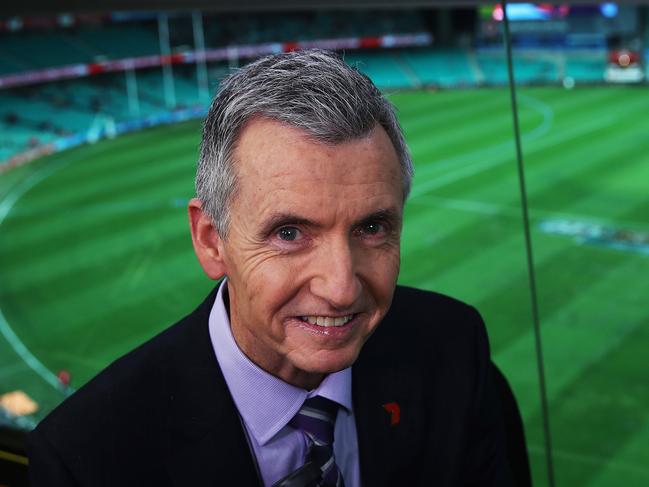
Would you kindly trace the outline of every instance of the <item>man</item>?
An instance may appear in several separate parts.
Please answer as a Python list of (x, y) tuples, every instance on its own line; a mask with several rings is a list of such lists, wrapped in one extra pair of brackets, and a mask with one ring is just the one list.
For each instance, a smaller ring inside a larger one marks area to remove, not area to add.
[(34, 485), (285, 485), (408, 486), (509, 485), (499, 407), (490, 381), (488, 349), (484, 327), (476, 310), (447, 297), (397, 286), (403, 205), (410, 187), (413, 167), (392, 107), (368, 79), (330, 53), (315, 50), (264, 57), (224, 80), (206, 119), (196, 181), (197, 197), (188, 204), (194, 250), (205, 273), (212, 279), (227, 277), (194, 313), (110, 366), (43, 421), (31, 436), (31, 468)]

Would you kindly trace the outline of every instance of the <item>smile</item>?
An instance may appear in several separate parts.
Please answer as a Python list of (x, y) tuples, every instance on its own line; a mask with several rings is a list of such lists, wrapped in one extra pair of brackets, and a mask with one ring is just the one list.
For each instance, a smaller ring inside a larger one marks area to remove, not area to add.
[(324, 327), (338, 327), (342, 326), (346, 324), (353, 319), (354, 315), (346, 315), (348, 316), (337, 317), (315, 316), (304, 316), (300, 317), (301, 320), (308, 323), (312, 325), (316, 325)]

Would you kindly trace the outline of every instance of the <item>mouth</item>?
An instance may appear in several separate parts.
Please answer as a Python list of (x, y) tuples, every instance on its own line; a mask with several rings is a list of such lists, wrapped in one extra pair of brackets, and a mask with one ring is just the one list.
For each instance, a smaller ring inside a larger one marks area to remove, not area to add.
[(329, 316), (321, 316), (317, 315), (301, 316), (298, 318), (302, 321), (311, 325), (314, 325), (326, 328), (333, 327), (341, 327), (353, 320), (356, 314), (349, 314), (351, 315), (339, 316), (335, 317)]
[(366, 312), (359, 312), (350, 314), (334, 316), (330, 315), (302, 315), (294, 316), (288, 322), (289, 326), (297, 326), (298, 329), (309, 334), (313, 337), (318, 339), (325, 340), (329, 343), (335, 343), (339, 345), (357, 334), (359, 330), (362, 330), (367, 319)]

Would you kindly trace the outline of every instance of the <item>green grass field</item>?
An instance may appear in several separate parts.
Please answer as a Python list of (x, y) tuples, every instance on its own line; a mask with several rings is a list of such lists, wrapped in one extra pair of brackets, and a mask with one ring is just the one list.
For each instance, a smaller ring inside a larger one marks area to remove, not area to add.
[[(184, 203), (193, 193), (193, 176), (199, 138), (198, 121), (150, 130), (58, 154), (0, 175), (0, 392), (22, 388), (41, 405), (36, 421), (63, 399), (53, 373), (69, 368), (77, 388), (107, 364), (191, 310), (212, 287), (193, 257)], [(649, 486), (649, 382), (647, 370), (649, 343), (649, 256), (631, 246), (613, 246), (604, 241), (540, 231), (542, 222), (563, 220), (602, 227), (644, 238), (649, 232), (649, 94), (646, 89), (602, 88), (529, 88), (518, 91), (535, 258), (557, 486)], [(438, 92), (407, 92), (393, 94), (418, 170), (404, 225), (401, 282), (454, 295), (479, 307), (487, 322), (494, 359), (512, 382), (524, 416), (536, 487), (547, 485), (530, 298), (508, 91), (499, 89)]]

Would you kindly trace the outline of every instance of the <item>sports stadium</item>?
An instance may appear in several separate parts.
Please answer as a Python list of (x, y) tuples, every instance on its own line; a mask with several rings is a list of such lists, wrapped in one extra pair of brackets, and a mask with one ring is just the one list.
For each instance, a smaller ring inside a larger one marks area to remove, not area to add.
[(649, 350), (649, 71), (649, 4), (513, 4), (479, 3), (452, 7), (447, 3), (379, 2), (371, 8), (360, 1), (341, 6), (262, 8), (211, 8), (152, 10), (145, 10), (49, 11), (7, 13), (0, 21), (0, 435), (0, 484), (24, 485), (24, 433), (108, 364), (191, 311), (214, 286), (197, 265), (187, 224), (187, 202), (192, 196), (202, 119), (223, 75), (265, 54), (315, 47), (336, 50), (380, 87), (397, 108), (417, 170), (406, 209), (399, 283), (449, 294), (477, 307), (487, 323), (493, 361), (511, 383), (524, 425), (533, 485), (577, 487), (649, 486), (649, 393), (646, 354)]

